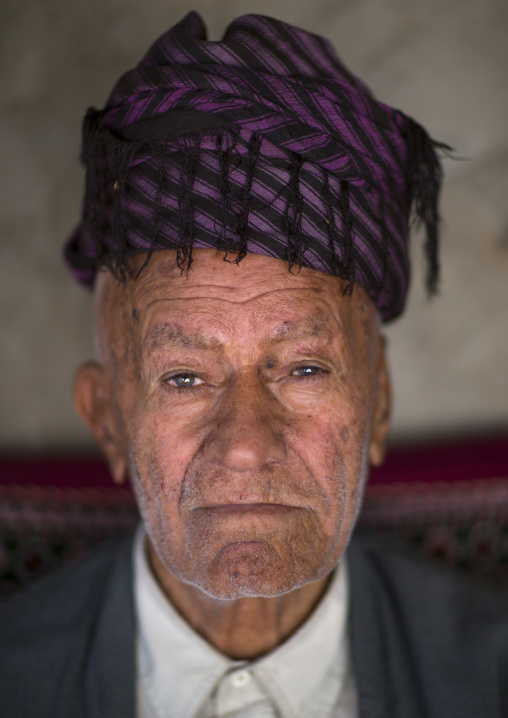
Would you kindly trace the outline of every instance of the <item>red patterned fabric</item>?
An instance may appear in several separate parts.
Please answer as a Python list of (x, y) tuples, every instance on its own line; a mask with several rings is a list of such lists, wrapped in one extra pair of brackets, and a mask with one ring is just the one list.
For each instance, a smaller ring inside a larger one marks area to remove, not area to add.
[[(392, 447), (383, 466), (371, 471), (370, 485), (380, 483), (447, 482), (477, 480), (508, 476), (508, 434), (495, 437), (448, 442), (439, 444)], [(112, 483), (107, 467), (102, 458), (86, 456), (37, 456), (30, 458), (13, 456), (0, 458), (0, 484), (29, 484), (72, 488), (95, 487), (111, 487)], [(115, 491), (130, 490), (123, 487), (116, 487)]]
[[(420, 554), (463, 569), (508, 590), (508, 436), (494, 439), (429, 447), (406, 448), (392, 451), (383, 469), (373, 472), (359, 522), (365, 529), (400, 540)], [(133, 527), (138, 516), (133, 496), (129, 488), (113, 485), (103, 460), (87, 458), (17, 459), (0, 459), (0, 595), (9, 593), (49, 570), (88, 551), (95, 545)]]

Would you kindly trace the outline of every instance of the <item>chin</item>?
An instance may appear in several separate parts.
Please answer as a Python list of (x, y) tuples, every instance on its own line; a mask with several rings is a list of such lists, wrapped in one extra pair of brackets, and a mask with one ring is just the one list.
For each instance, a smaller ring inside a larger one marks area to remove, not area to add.
[(192, 581), (194, 585), (213, 598), (225, 600), (232, 600), (249, 597), (276, 597), (287, 593), (322, 577), (321, 573), (306, 566), (297, 567), (291, 562), (285, 562), (268, 546), (260, 541), (228, 545), (215, 559), (208, 571), (204, 567)]

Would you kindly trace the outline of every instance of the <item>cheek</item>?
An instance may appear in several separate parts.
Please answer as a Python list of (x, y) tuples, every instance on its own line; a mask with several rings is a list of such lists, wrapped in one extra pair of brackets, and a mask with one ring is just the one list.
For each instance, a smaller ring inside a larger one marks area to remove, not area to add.
[(185, 534), (181, 513), (181, 497), (185, 474), (193, 450), (165, 415), (155, 415), (149, 412), (139, 413), (136, 420), (131, 422), (131, 430), (129, 439), (131, 483), (145, 528), (153, 544), (167, 566), (171, 565), (172, 557), (183, 554), (185, 542)]
[(133, 412), (137, 418), (130, 420), (129, 440), (131, 471), (133, 486), (139, 501), (142, 514), (170, 514), (175, 515), (178, 511), (182, 484), (187, 467), (196, 450), (196, 437), (190, 437), (166, 414), (159, 411), (144, 411)]
[(340, 397), (335, 400), (305, 413), (292, 428), (294, 439), (305, 453), (315, 461), (322, 462), (326, 465), (333, 464), (336, 454), (340, 454), (347, 465), (357, 463), (358, 459), (362, 454), (368, 442), (369, 413), (367, 405), (344, 397)]
[(342, 399), (314, 413), (308, 413), (292, 428), (290, 441), (296, 452), (300, 455), (320, 484), (321, 488), (328, 498), (331, 512), (335, 514), (340, 511), (350, 512), (355, 515), (361, 498), (366, 469), (367, 450), (369, 441), (368, 430), (369, 414), (367, 409), (358, 407), (355, 402)]

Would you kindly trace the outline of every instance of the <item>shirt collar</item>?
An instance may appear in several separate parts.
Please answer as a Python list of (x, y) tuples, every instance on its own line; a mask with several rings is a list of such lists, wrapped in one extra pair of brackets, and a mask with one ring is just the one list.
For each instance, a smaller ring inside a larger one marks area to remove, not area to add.
[[(138, 629), (138, 672), (157, 714), (164, 715), (171, 705), (171, 713), (182, 718), (192, 718), (210, 696), (214, 687), (225, 673), (245, 663), (234, 661), (219, 652), (195, 632), (177, 612), (163, 592), (153, 575), (146, 556), (144, 530), (140, 526), (134, 544), (134, 587)], [(333, 672), (336, 685), (335, 696), (339, 695), (346, 669), (347, 655), (346, 618), (348, 599), (347, 571), (342, 560), (319, 604), (309, 618), (291, 637), (275, 650), (248, 666), (285, 718), (295, 718)]]

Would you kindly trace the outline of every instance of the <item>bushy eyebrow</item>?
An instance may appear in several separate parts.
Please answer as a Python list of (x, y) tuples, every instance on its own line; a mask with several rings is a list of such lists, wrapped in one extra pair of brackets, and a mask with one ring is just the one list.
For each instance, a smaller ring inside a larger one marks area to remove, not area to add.
[(272, 342), (276, 343), (282, 341), (291, 341), (296, 339), (314, 337), (327, 338), (331, 338), (333, 332), (339, 330), (339, 325), (333, 326), (336, 323), (331, 321), (329, 316), (320, 312), (302, 319), (296, 320), (285, 320), (275, 329), (270, 338)]
[[(202, 331), (192, 332), (172, 323), (158, 323), (151, 328), (144, 342), (144, 349), (148, 352), (155, 352), (169, 349), (208, 350), (223, 352), (225, 347), (217, 338), (212, 335)], [(305, 338), (317, 337), (326, 339), (330, 339), (334, 331), (338, 331), (339, 327), (332, 321), (328, 315), (321, 313), (317, 313), (311, 316), (296, 320), (284, 320), (272, 330), (268, 341), (273, 344)]]
[(176, 325), (165, 323), (154, 325), (151, 330), (145, 341), (145, 347), (150, 351), (156, 351), (164, 349), (184, 348), (194, 350), (203, 350), (212, 349), (216, 351), (224, 351), (224, 345), (214, 337), (203, 332), (193, 332), (183, 329)]

